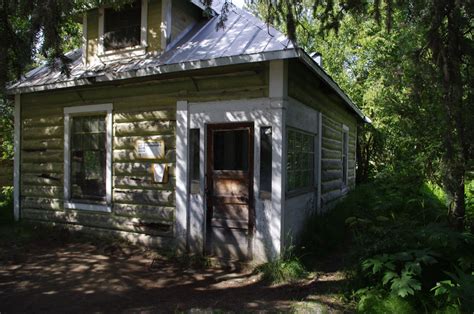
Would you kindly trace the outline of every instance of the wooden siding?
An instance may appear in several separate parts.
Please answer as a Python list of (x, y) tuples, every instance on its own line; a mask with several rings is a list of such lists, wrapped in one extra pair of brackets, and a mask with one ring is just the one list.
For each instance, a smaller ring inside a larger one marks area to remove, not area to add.
[(87, 12), (87, 42), (86, 49), (87, 49), (86, 53), (87, 55), (86, 60), (87, 64), (92, 64), (96, 59), (98, 55), (99, 31), (98, 23), (99, 19), (99, 9), (94, 9)]
[[(342, 151), (343, 147), (343, 124), (349, 128), (348, 180), (349, 189), (355, 187), (355, 156), (357, 129), (357, 119), (355, 115), (348, 111), (342, 101), (326, 87), (320, 81), (318, 82), (315, 75), (303, 65), (297, 61), (291, 60), (289, 66), (289, 96), (321, 112), (323, 116), (322, 121), (321, 166), (321, 190), (322, 206), (325, 207), (335, 200), (342, 196), (344, 192), (343, 177)], [(307, 82), (316, 82), (311, 85)]]
[[(81, 226), (167, 237), (172, 237), (175, 215), (175, 170), (176, 104), (177, 100), (208, 101), (268, 97), (267, 68), (263, 63), (238, 67), (232, 66), (224, 68), (193, 72), (193, 77), (183, 76), (137, 83), (132, 82), (98, 87), (29, 94), (22, 95), (22, 122), (21, 189), (22, 217), (30, 220), (63, 223), (74, 226)], [(86, 211), (64, 209), (63, 187), (64, 107), (95, 104), (113, 103), (113, 204), (112, 213), (101, 213)], [(135, 141), (146, 139), (164, 139), (166, 149), (164, 158), (156, 160), (143, 160), (135, 152)], [(162, 184), (154, 183), (150, 167), (152, 163), (164, 163), (169, 165), (169, 182)]]
[(161, 32), (162, 10), (162, 0), (152, 0), (148, 2), (147, 23), (147, 32), (148, 30), (147, 37), (148, 45), (147, 50), (148, 52), (161, 51)]
[(172, 16), (171, 35), (171, 40), (173, 40), (183, 32), (187, 28), (195, 23), (201, 18), (203, 14), (201, 10), (197, 6), (193, 5), (190, 1), (172, 1), (172, 7), (171, 12)]

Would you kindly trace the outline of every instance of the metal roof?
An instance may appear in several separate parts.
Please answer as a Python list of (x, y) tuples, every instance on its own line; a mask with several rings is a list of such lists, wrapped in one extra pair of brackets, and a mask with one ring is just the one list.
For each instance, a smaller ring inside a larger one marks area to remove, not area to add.
[[(65, 55), (72, 60), (70, 67), (70, 75), (63, 74), (59, 68), (45, 64), (29, 72), (20, 80), (10, 85), (7, 89), (10, 94), (33, 92), (78, 86), (91, 85), (95, 83), (174, 72), (228, 65), (283, 59), (298, 58), (308, 66), (333, 89), (356, 114), (363, 119), (366, 119), (360, 110), (328, 75), (301, 48), (296, 48), (290, 40), (283, 34), (246, 11), (233, 6), (228, 14), (224, 28), (217, 28), (220, 18), (217, 14), (207, 21), (196, 25), (186, 34), (162, 54), (150, 54), (84, 67), (81, 48)], [(216, 3), (214, 10), (219, 9)]]

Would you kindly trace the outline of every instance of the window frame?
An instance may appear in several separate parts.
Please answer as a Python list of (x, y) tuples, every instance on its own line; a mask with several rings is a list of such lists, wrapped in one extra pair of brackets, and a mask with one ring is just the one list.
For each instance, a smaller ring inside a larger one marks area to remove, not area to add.
[[(317, 188), (315, 184), (315, 174), (316, 164), (315, 160), (316, 152), (316, 134), (300, 129), (293, 127), (287, 127), (286, 136), (287, 147), (286, 152), (286, 161), (285, 165), (286, 177), (286, 193), (287, 197), (292, 197), (314, 191)], [(290, 151), (289, 150), (289, 132), (293, 131), (297, 132), (311, 137), (312, 141), (312, 152), (308, 154), (312, 155), (312, 169), (306, 170), (310, 172), (312, 177), (309, 181), (311, 183), (307, 186), (297, 188), (290, 190), (289, 183), (289, 173), (292, 172), (288, 170), (288, 159)]]
[[(343, 184), (347, 187), (348, 186), (349, 176), (349, 127), (343, 124), (342, 127), (342, 137), (341, 141), (342, 145), (341, 155), (342, 169), (342, 180)], [(346, 156), (346, 160), (344, 164), (344, 155)], [(344, 141), (344, 138), (346, 138), (346, 141)]]
[(148, 0), (141, 0), (141, 22), (140, 41), (140, 45), (114, 50), (106, 51), (104, 45), (105, 14), (105, 7), (99, 8), (99, 14), (98, 29), (99, 33), (98, 50), (98, 54), (99, 58), (103, 61), (112, 61), (124, 58), (138, 56), (146, 54), (146, 49), (148, 45), (147, 37), (148, 25)]
[[(112, 141), (113, 125), (112, 118), (113, 104), (109, 103), (103, 104), (82, 106), (66, 107), (64, 109), (64, 205), (65, 209), (82, 210), (104, 212), (111, 212), (112, 200)], [(105, 113), (106, 133), (106, 203), (104, 204), (84, 203), (71, 200), (71, 151), (70, 147), (71, 141), (71, 137), (72, 117), (77, 116), (82, 116), (90, 114), (97, 114), (99, 113)]]

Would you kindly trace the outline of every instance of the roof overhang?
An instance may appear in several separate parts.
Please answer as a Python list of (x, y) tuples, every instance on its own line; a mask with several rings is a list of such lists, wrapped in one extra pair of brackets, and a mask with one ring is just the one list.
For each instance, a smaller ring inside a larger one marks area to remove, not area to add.
[(370, 118), (366, 117), (363, 113), (352, 101), (329, 75), (301, 48), (293, 48), (289, 49), (251, 54), (218, 58), (205, 60), (200, 60), (171, 64), (166, 64), (161, 66), (122, 72), (113, 72), (73, 79), (68, 81), (39, 85), (7, 88), (7, 94), (17, 94), (37, 92), (84, 86), (90, 86), (101, 83), (166, 74), (224, 66), (287, 59), (297, 58), (307, 66), (339, 96), (347, 107), (366, 123), (371, 123)]

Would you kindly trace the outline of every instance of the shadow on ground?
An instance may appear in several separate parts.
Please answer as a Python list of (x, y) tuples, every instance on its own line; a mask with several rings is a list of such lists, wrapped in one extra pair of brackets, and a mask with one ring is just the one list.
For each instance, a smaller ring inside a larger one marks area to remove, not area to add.
[(269, 286), (259, 281), (259, 277), (248, 269), (238, 269), (231, 267), (215, 267), (198, 270), (184, 267), (172, 259), (160, 256), (155, 252), (136, 247), (120, 245), (105, 245), (97, 241), (78, 240), (71, 236), (49, 239), (46, 234), (38, 238), (19, 242), (14, 239), (7, 241), (0, 241), (0, 312), (166, 312), (185, 311), (191, 309), (215, 309), (238, 312), (259, 310), (284, 311), (294, 309), (295, 304), (303, 302), (322, 304), (326, 311), (345, 311), (344, 307), (332, 297), (340, 288), (343, 277), (332, 274), (324, 274), (296, 284)]

